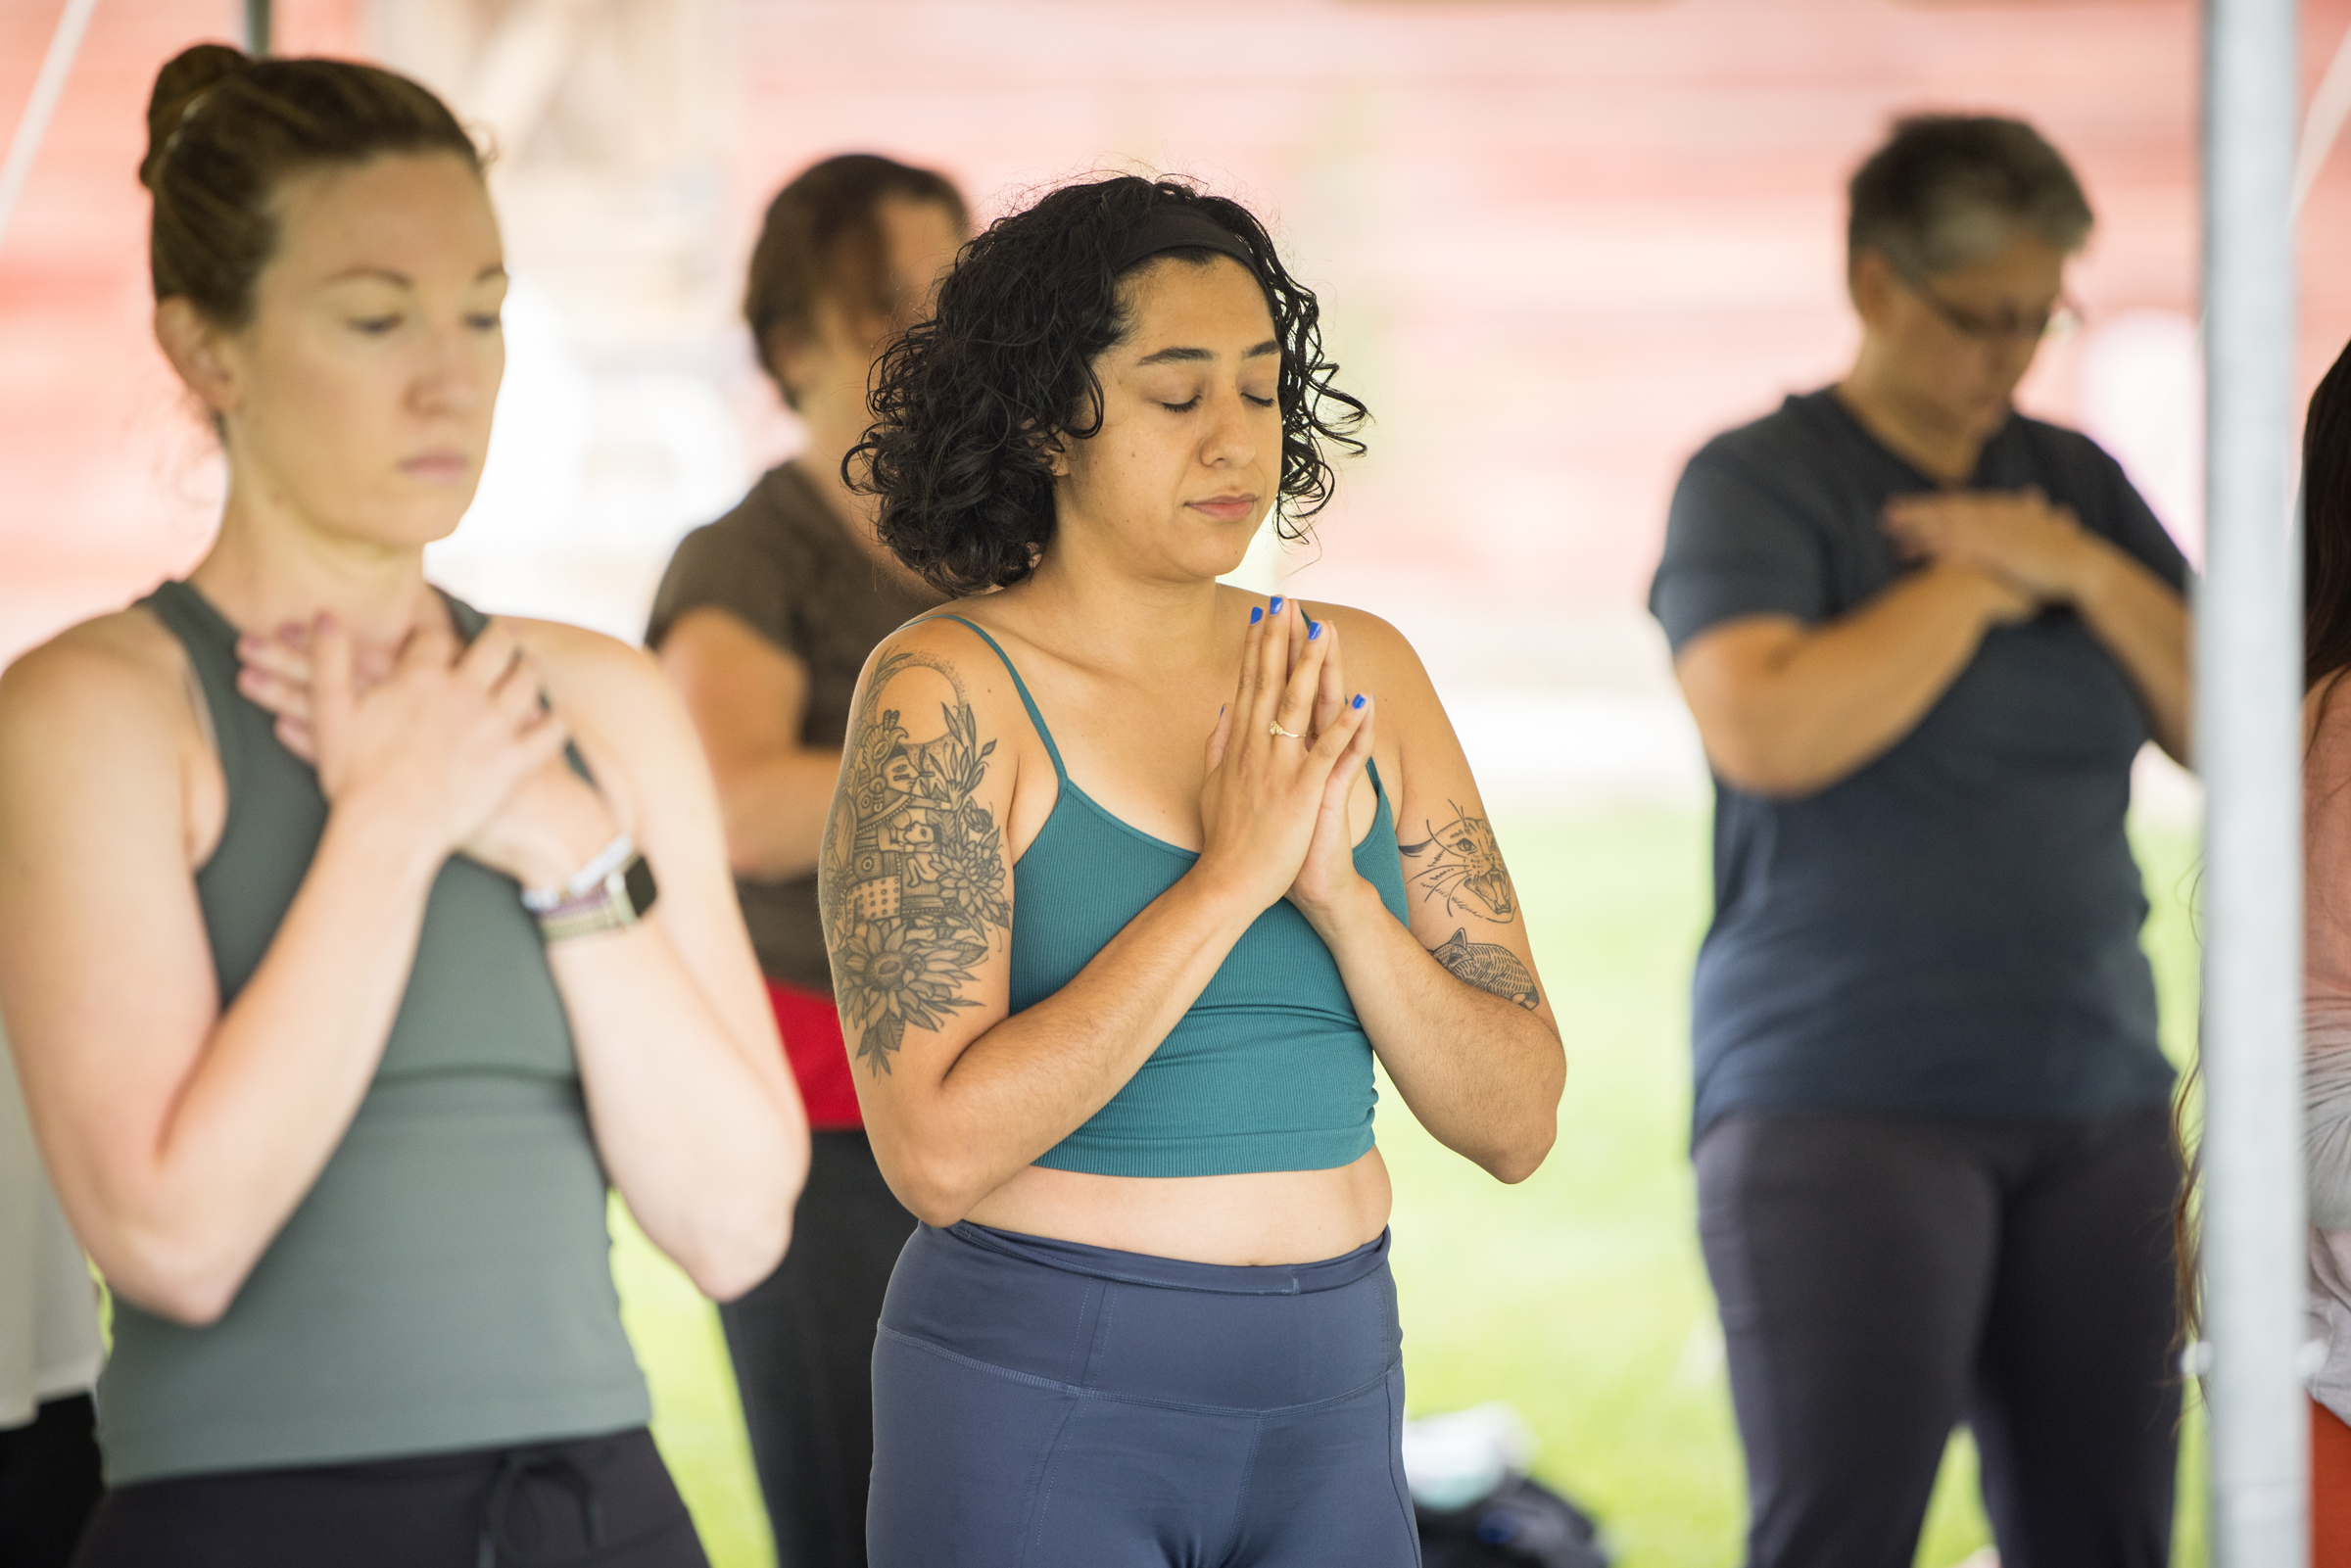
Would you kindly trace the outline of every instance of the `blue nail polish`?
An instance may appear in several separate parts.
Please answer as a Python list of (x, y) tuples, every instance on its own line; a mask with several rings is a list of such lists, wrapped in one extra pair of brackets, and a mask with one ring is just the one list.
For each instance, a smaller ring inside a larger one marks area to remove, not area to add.
[(1309, 626), (1308, 641), (1313, 641), (1318, 638), (1321, 627), (1321, 623), (1309, 620)]
[(1365, 697), (1359, 693), (1353, 699), (1352, 708), (1361, 710), (1365, 703)]
[(1251, 611), (1250, 624), (1255, 625), (1261, 621), (1265, 611), (1259, 607), (1253, 607)]
[(1283, 595), (1274, 595), (1271, 600), (1270, 613), (1278, 614), (1284, 602)]

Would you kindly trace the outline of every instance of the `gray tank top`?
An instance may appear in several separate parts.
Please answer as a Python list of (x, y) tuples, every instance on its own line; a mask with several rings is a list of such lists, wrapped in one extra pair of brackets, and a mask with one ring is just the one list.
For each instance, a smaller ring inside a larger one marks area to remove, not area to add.
[[(458, 856), (446, 862), (431, 891), (414, 964), (380, 1065), (350, 1130), (217, 1323), (191, 1329), (116, 1299), (113, 1352), (98, 1392), (109, 1483), (456, 1450), (635, 1428), (650, 1419), (647, 1389), (621, 1326), (609, 1266), (605, 1177), (591, 1138), (567, 1022), (537, 930), (512, 880)], [(143, 602), (183, 643), (210, 709), (229, 799), (220, 844), (195, 878), (224, 1009), (258, 967), (312, 860), (328, 812), (313, 772), (276, 741), (268, 714), (236, 692), (235, 628), (191, 587), (168, 581)], [(484, 618), (451, 600), (461, 634), (472, 637)]]

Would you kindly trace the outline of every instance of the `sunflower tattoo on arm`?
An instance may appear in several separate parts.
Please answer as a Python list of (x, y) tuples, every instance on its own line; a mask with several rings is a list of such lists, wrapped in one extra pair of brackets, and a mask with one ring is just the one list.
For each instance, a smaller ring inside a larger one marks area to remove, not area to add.
[[(843, 1031), (873, 1075), (887, 1074), (909, 1027), (936, 1030), (958, 1011), (978, 1004), (963, 993), (1010, 919), (1000, 827), (976, 797), (997, 742), (979, 740), (975, 716), (953, 669), (923, 654), (892, 652), (877, 666), (849, 743), (824, 845), (819, 895)], [(950, 687), (953, 699), (940, 704), (943, 734), (916, 742), (897, 709), (879, 706), (895, 678), (915, 668), (931, 669)]]

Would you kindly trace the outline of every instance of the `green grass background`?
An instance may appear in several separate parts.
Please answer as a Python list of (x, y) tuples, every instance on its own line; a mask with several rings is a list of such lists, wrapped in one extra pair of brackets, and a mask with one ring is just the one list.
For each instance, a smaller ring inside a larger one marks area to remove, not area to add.
[[(1741, 1560), (1742, 1476), (1712, 1305), (1697, 1243), (1688, 1158), (1687, 974), (1708, 911), (1705, 812), (1618, 806), (1562, 812), (1497, 805), (1492, 812), (1516, 876), (1538, 962), (1565, 1033), (1570, 1069), (1557, 1150), (1534, 1179), (1507, 1189), (1432, 1142), (1388, 1095), (1378, 1133), (1395, 1180), (1394, 1249), (1414, 1414), (1506, 1400), (1525, 1416), (1543, 1443), (1535, 1470), (1596, 1510), (1627, 1568), (1729, 1568)], [(715, 1568), (766, 1568), (774, 1562), (714, 1311), (615, 1211), (615, 1262), (628, 1325), (654, 1389), (654, 1433), (699, 1524)], [(2197, 951), (2191, 916), (2195, 844), (2185, 833), (2141, 826), (2135, 833), (2153, 910), (2145, 935), (2161, 993), (2167, 1048), (2184, 1061), (2196, 1018)], [(1917, 1557), (1920, 1568), (1956, 1564), (1987, 1543), (1971, 1445), (1954, 1437)], [(2203, 1568), (2200, 1423), (2192, 1410), (2185, 1430), (2178, 1563)]]

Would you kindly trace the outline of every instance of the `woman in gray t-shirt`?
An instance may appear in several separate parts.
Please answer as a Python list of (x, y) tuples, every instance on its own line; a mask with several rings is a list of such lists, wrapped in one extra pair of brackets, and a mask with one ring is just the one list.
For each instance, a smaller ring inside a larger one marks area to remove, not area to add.
[(2184, 757), (2188, 686), (2184, 561), (2116, 464), (2084, 436), (2016, 414), (2010, 397), (2064, 307), (2064, 268), (2091, 225), (2087, 202), (2058, 153), (2020, 121), (1941, 117), (1906, 119), (1853, 178), (1848, 276), (1863, 342), (1846, 378), (1706, 445), (1681, 479), (1652, 597), (1717, 779), (1715, 910), (1694, 983), (1695, 1126), (1702, 1235), (1721, 1308), (1750, 1482), (1751, 1568), (1907, 1562), (1950, 1429), (1974, 1426), (1994, 1530), (2012, 1561), (2161, 1563), (2168, 1555), (2178, 1392), (2164, 1362), (2175, 1323), (2168, 1205), (2177, 1183), (2151, 976), (2137, 938), (2147, 909), (2124, 830), (2133, 760), (2148, 738)]

